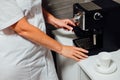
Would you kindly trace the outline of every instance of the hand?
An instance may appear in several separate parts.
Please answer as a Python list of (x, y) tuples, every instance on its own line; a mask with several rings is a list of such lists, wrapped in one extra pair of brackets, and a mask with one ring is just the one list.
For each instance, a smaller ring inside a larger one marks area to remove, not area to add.
[(73, 28), (71, 27), (76, 25), (75, 24), (72, 20), (68, 19), (55, 19), (54, 26), (57, 28), (63, 28), (67, 30), (72, 30)]
[(61, 52), (59, 53), (66, 57), (71, 58), (77, 61), (83, 60), (84, 59), (88, 57), (87, 55), (88, 51), (84, 49), (72, 46), (63, 46)]
[(63, 28), (68, 30), (72, 30), (73, 28), (71, 27), (76, 25), (75, 24), (72, 20), (68, 19), (59, 19), (55, 17), (51, 14), (48, 12), (43, 8), (43, 12), (45, 20), (47, 23), (51, 24), (57, 28)]

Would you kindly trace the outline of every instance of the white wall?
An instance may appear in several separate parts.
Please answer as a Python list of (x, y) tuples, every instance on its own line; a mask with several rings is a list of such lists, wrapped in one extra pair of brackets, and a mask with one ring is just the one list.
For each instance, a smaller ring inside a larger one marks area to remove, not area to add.
[(52, 8), (51, 9), (52, 15), (53, 13), (56, 17), (61, 18), (71, 18), (73, 15), (73, 4), (76, 3), (87, 2), (92, 0), (47, 0), (48, 2), (48, 7)]

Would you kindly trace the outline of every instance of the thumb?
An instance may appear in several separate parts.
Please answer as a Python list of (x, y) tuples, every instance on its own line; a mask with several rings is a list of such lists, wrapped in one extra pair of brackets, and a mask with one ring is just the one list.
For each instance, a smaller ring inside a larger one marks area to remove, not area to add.
[(64, 24), (63, 28), (69, 30), (73, 30), (73, 28), (71, 26)]

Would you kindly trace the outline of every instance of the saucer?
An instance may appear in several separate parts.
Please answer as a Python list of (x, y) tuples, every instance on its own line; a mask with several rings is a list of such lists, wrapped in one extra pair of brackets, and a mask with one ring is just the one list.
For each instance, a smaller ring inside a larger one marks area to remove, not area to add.
[(114, 63), (113, 62), (109, 68), (105, 68), (95, 65), (96, 71), (103, 74), (109, 74), (114, 73), (117, 69), (117, 65)]

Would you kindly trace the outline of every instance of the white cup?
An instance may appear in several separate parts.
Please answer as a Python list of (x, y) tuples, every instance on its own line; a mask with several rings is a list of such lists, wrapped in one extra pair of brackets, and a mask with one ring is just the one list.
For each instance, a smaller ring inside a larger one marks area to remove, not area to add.
[(102, 68), (109, 68), (111, 64), (112, 60), (111, 58), (111, 54), (107, 52), (101, 52), (98, 54), (98, 58), (97, 65)]

